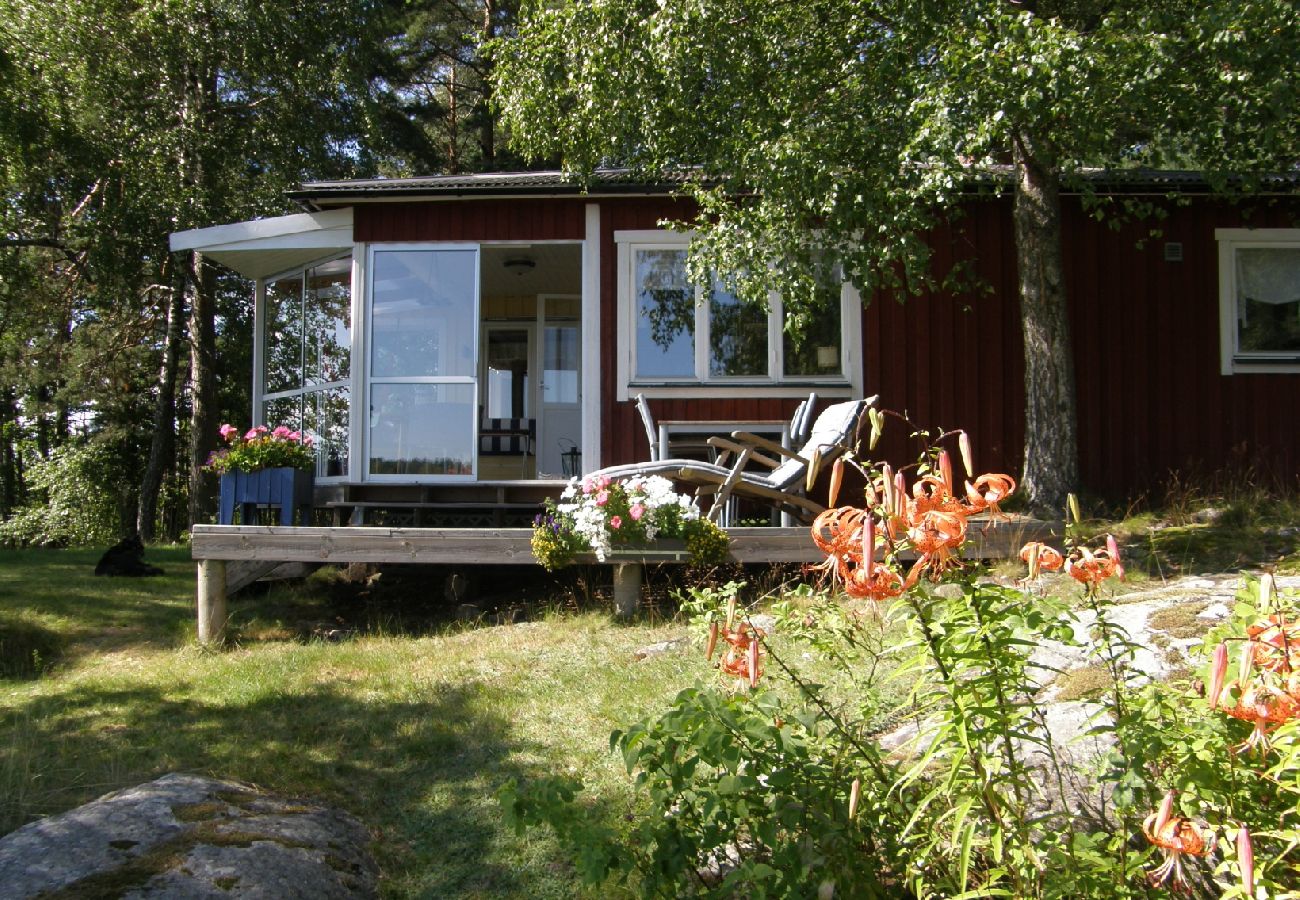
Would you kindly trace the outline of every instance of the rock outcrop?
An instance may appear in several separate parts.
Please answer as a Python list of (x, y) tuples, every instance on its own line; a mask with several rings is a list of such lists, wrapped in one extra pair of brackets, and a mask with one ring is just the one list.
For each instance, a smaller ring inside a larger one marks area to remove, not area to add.
[(184, 774), (171, 774), (149, 783), (112, 793), (63, 814), (28, 824), (0, 839), (0, 893), (11, 900), (39, 897), (207, 898), (362, 898), (376, 896), (377, 868), (367, 849), (369, 835), (357, 820), (343, 812), (264, 794), (247, 785)]

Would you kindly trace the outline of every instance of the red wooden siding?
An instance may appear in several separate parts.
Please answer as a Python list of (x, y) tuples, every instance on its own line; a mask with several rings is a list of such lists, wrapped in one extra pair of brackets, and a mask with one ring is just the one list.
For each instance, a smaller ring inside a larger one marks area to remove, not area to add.
[(582, 240), (585, 235), (585, 202), (579, 199), (510, 199), (506, 200), (469, 200), (357, 205), (354, 209), (354, 239), (359, 242), (382, 241), (493, 241)]
[[(1263, 202), (1249, 207), (1198, 199), (1168, 206), (1166, 219), (1132, 222), (1116, 230), (1089, 217), (1075, 200), (1066, 198), (1063, 233), (1077, 382), (1081, 471), (1084, 487), (1101, 494), (1121, 497), (1155, 489), (1173, 472), (1208, 473), (1247, 463), (1265, 476), (1294, 482), (1300, 457), (1295, 448), (1300, 431), (1292, 411), (1300, 400), (1300, 374), (1219, 375), (1218, 260), (1214, 229), (1232, 227), (1293, 227), (1300, 204)], [(1007, 200), (974, 203), (960, 220), (933, 233), (936, 273), (962, 258), (970, 259), (990, 290), (958, 296), (925, 294), (899, 303), (888, 297), (875, 297), (864, 313), (865, 384), (867, 393), (879, 393), (884, 407), (906, 412), (919, 428), (967, 428), (975, 443), (977, 469), (1018, 474), (1022, 464), (1024, 417), (1022, 339), (1019, 327), (1014, 237)], [(882, 446), (886, 457), (909, 462), (916, 450), (897, 427)], [(1184, 262), (1165, 262), (1164, 244), (1182, 242)], [(1153, 239), (1149, 233), (1157, 225), (1164, 233)]]
[[(1172, 471), (1212, 471), (1249, 461), (1270, 476), (1294, 482), (1299, 465), (1300, 374), (1219, 375), (1218, 248), (1213, 230), (1228, 227), (1294, 227), (1300, 223), (1300, 201), (1277, 200), (1238, 205), (1194, 198), (1168, 205), (1165, 218), (1131, 223), (1117, 230), (1091, 219), (1073, 198), (1065, 199), (1065, 268), (1074, 337), (1082, 473), (1086, 489), (1115, 497), (1152, 489)], [(1013, 231), (1008, 200), (974, 201), (956, 222), (934, 230), (935, 272), (969, 259), (988, 288), (959, 295), (928, 294), (899, 301), (874, 296), (862, 316), (865, 392), (880, 394), (882, 407), (906, 413), (919, 428), (965, 428), (973, 435), (978, 469), (1020, 474), (1024, 433), (1023, 368)], [(585, 203), (600, 202), (601, 369), (602, 461), (611, 464), (647, 459), (649, 450), (634, 404), (616, 402), (613, 374), (631, 336), (618, 334), (616, 231), (655, 228), (660, 220), (690, 218), (691, 204), (668, 198), (470, 200), (356, 206), (353, 230), (358, 241), (583, 240)], [(650, 404), (657, 419), (766, 419), (789, 417), (798, 399), (755, 396), (741, 399), (655, 399)], [(897, 462), (915, 456), (902, 427), (891, 427), (882, 451)], [(1184, 262), (1164, 262), (1164, 243), (1182, 242)]]

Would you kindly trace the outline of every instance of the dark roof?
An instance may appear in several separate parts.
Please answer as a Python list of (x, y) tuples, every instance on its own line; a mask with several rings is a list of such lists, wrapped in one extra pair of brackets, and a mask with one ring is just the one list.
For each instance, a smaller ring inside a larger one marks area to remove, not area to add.
[(622, 194), (669, 194), (683, 187), (694, 170), (684, 168), (680, 174), (650, 182), (642, 176), (626, 169), (599, 169), (586, 180), (560, 171), (500, 172), (454, 175), (306, 182), (297, 190), (288, 192), (288, 197), (307, 206), (332, 205), (368, 198), (389, 197), (478, 197)]
[[(297, 190), (288, 192), (288, 196), (310, 210), (372, 199), (410, 197), (497, 197), (631, 194), (664, 195), (680, 191), (699, 171), (685, 166), (680, 171), (652, 181), (628, 168), (597, 169), (586, 179), (560, 171), (502, 172), (455, 175), (306, 182)], [(1210, 180), (1199, 171), (1135, 168), (1131, 169), (1087, 169), (1079, 173), (1099, 191), (1121, 193), (1205, 193), (1214, 190)], [(1012, 167), (999, 165), (970, 170), (972, 187), (1007, 186), (1014, 175)], [(1300, 184), (1300, 172), (1260, 176), (1255, 191), (1293, 193)], [(1240, 187), (1245, 179), (1235, 176), (1227, 179), (1229, 185)]]

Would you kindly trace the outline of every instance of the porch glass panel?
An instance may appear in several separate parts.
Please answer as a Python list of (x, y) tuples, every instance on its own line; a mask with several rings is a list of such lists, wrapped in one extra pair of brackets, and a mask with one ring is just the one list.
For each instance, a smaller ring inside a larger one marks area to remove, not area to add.
[(475, 384), (392, 383), (373, 385), (371, 399), (369, 472), (380, 475), (471, 475), (473, 470), (475, 427)]
[(473, 250), (387, 250), (374, 252), (371, 330), (371, 376), (376, 377), (476, 377), (477, 277), (477, 252)]
[(265, 370), (265, 391), (270, 393), (300, 388), (302, 381), (303, 291), (303, 275), (297, 275), (267, 284), (265, 296)]

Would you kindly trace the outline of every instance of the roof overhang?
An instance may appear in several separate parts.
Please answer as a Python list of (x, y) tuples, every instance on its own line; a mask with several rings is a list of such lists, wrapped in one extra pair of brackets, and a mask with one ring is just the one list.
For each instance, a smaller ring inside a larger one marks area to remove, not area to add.
[(352, 209), (345, 208), (262, 219), (176, 232), (170, 236), (171, 251), (197, 251), (248, 278), (260, 278), (288, 270), (353, 246)]

